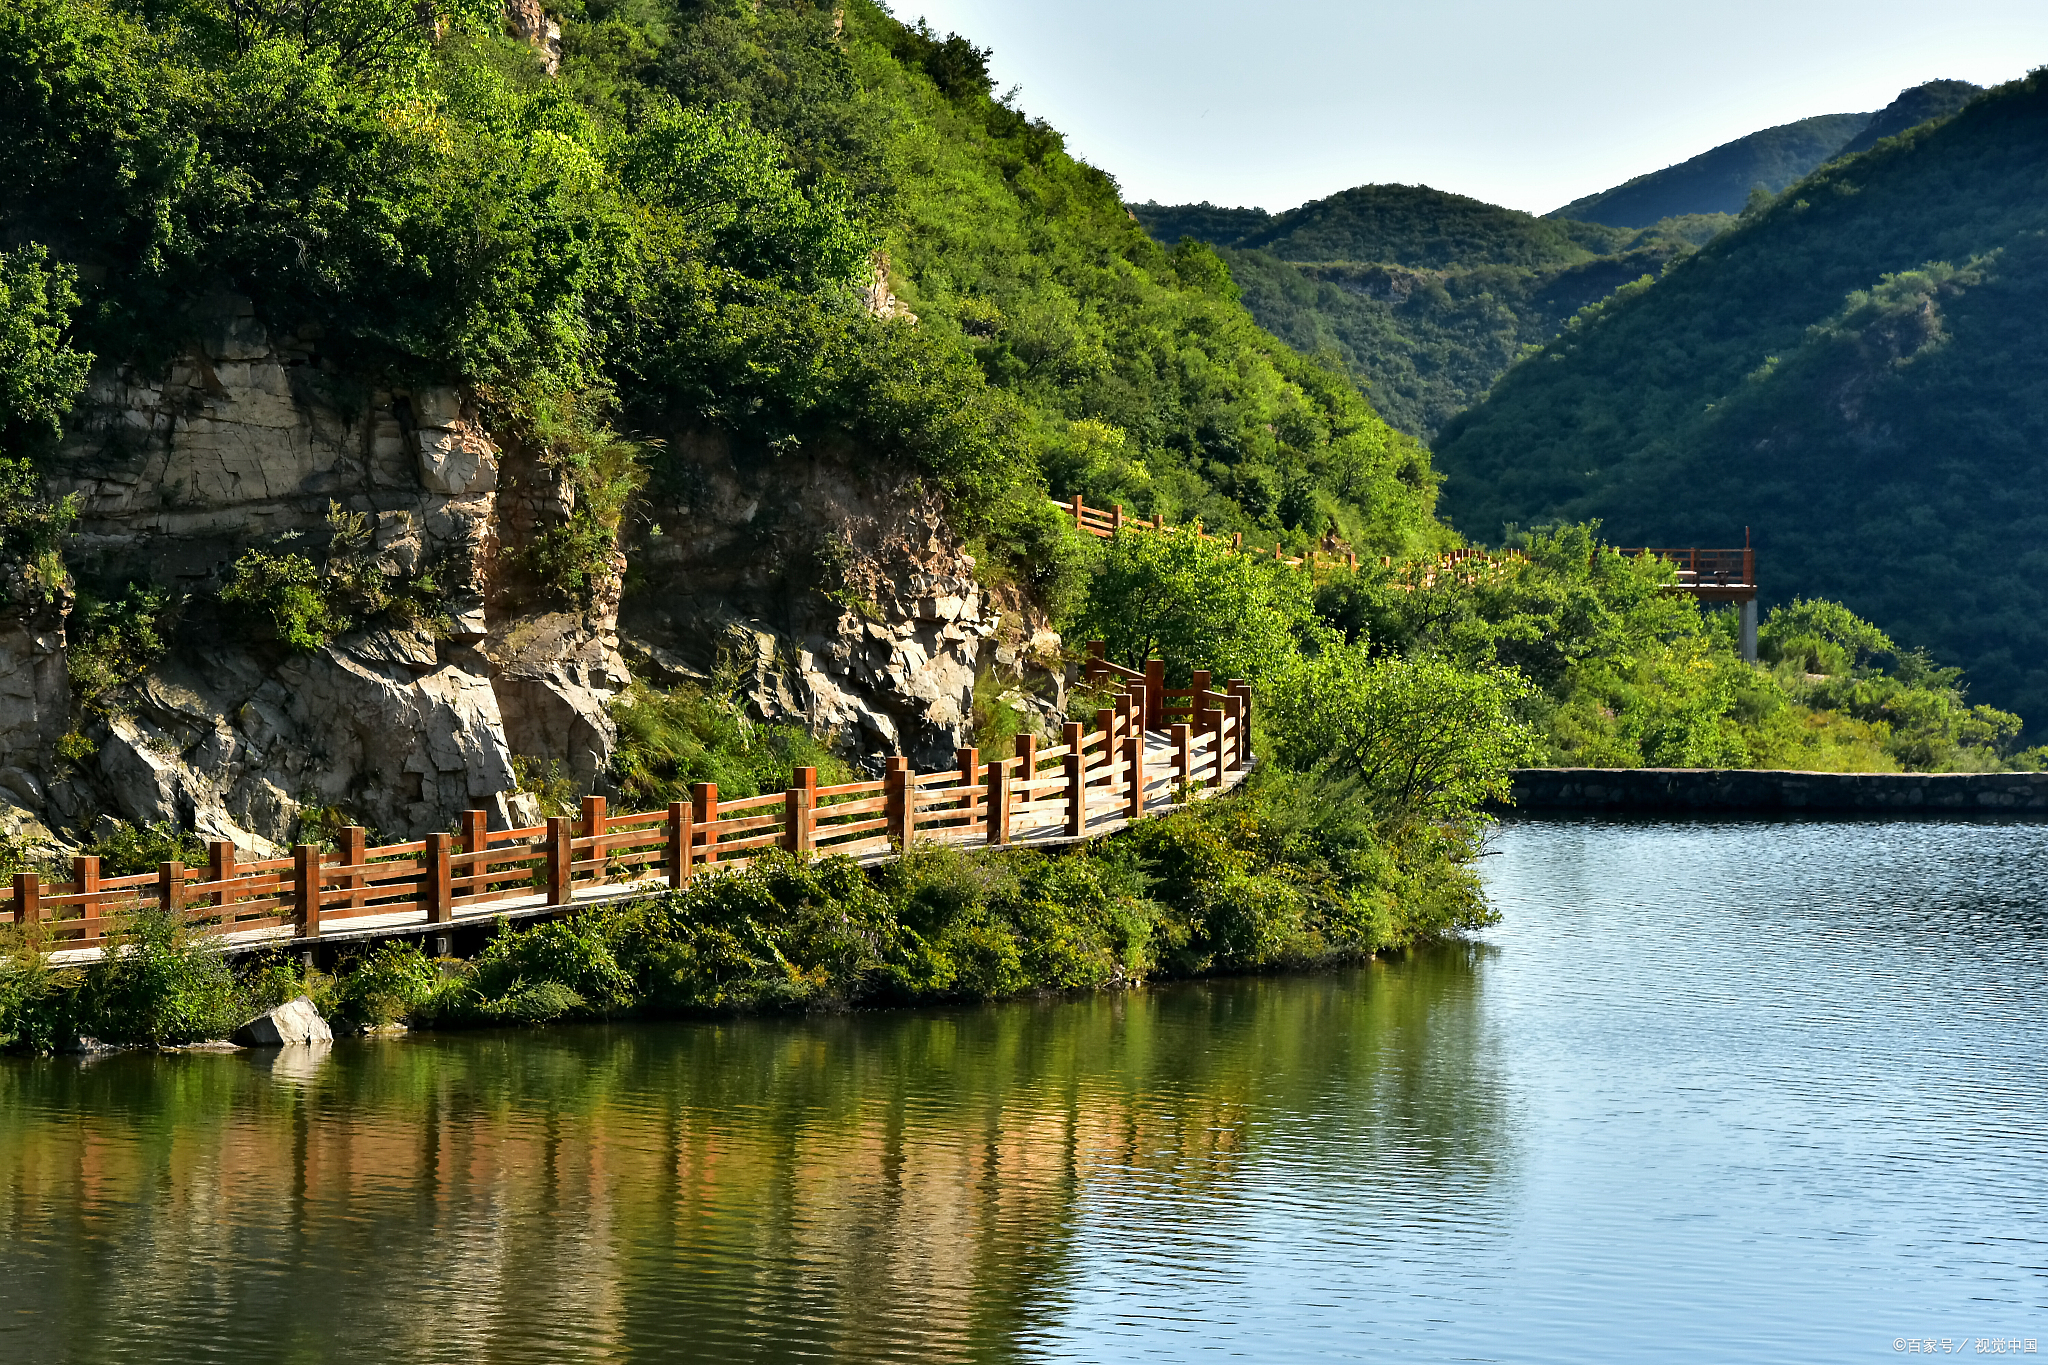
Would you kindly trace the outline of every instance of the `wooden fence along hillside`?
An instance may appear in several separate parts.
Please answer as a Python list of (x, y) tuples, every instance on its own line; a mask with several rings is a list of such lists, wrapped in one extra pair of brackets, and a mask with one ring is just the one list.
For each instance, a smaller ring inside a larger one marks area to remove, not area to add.
[[(1715, 602), (1755, 602), (1755, 551), (1747, 545), (1739, 549), (1705, 549), (1694, 547), (1616, 547), (1614, 552), (1628, 558), (1660, 558), (1672, 563), (1678, 576), (1672, 590)], [(1446, 550), (1402, 566), (1407, 581), (1395, 584), (1403, 589), (1428, 588), (1442, 581), (1471, 583), (1483, 575), (1527, 562), (1521, 550), (1489, 551), (1475, 546)], [(1067, 503), (1054, 499), (1051, 505), (1073, 518), (1078, 530), (1108, 540), (1124, 529), (1162, 531), (1173, 529), (1159, 513), (1150, 518), (1127, 515), (1120, 504), (1105, 510), (1087, 505), (1077, 493)], [(1312, 549), (1306, 557), (1287, 556), (1281, 544), (1245, 546), (1242, 532), (1228, 538), (1230, 549), (1246, 554), (1269, 556), (1280, 565), (1309, 568), (1342, 565), (1356, 570), (1359, 558), (1355, 553), (1331, 554)], [(1197, 520), (1192, 529), (1203, 539), (1221, 542), (1225, 538), (1206, 534)], [(1382, 567), (1394, 567), (1391, 557), (1381, 557)]]
[[(1052, 501), (1052, 505), (1072, 517), (1080, 531), (1105, 539), (1111, 538), (1124, 529), (1161, 531), (1175, 529), (1158, 514), (1149, 519), (1126, 515), (1120, 504), (1106, 510), (1088, 506), (1077, 492), (1070, 502)], [(1311, 550), (1306, 558), (1287, 555), (1278, 541), (1269, 549), (1262, 545), (1245, 546), (1242, 532), (1228, 537), (1229, 548), (1245, 554), (1269, 556), (1283, 566), (1313, 568), (1324, 565), (1344, 565), (1356, 569), (1357, 559), (1355, 552), (1338, 555)], [(1205, 540), (1224, 541), (1224, 537), (1210, 535), (1201, 529), (1201, 522), (1192, 525), (1196, 535)]]
[(1141, 673), (1105, 661), (1100, 641), (1090, 645), (1086, 676), (1113, 687), (1113, 704), (1096, 712), (1093, 727), (1069, 722), (1057, 746), (1041, 747), (1036, 736), (1018, 736), (1013, 756), (984, 762), (976, 748), (959, 749), (957, 768), (914, 775), (903, 757), (890, 758), (882, 779), (819, 787), (815, 768), (797, 768), (787, 791), (739, 800), (722, 801), (714, 784), (697, 784), (690, 799), (655, 811), (613, 814), (602, 796), (584, 797), (579, 818), (558, 817), (528, 828), (490, 830), (485, 811), (465, 812), (459, 832), (372, 848), (362, 827), (343, 830), (338, 853), (302, 843), (290, 857), (243, 862), (232, 843), (214, 842), (204, 870), (169, 861), (152, 873), (103, 879), (97, 857), (75, 857), (70, 882), (47, 884), (32, 872), (14, 878), (13, 922), (36, 927), (42, 948), (65, 960), (95, 955), (126, 915), (146, 906), (169, 907), (199, 931), (247, 948), (435, 933), (444, 926), (534, 915), (684, 884), (707, 871), (740, 867), (765, 848), (880, 861), (915, 843), (987, 844), (1054, 843), (1103, 834), (1197, 794), (1235, 786), (1249, 764), (1250, 688), (1241, 680), (1215, 691), (1208, 673), (1195, 672), (1189, 688), (1167, 688), (1160, 660)]

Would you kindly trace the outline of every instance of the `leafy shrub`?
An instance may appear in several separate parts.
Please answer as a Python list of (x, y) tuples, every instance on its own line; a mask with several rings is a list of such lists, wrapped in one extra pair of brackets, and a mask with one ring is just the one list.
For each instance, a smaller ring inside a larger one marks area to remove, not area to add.
[[(71, 311), (78, 306), (76, 270), (62, 264), (51, 264), (48, 249), (34, 242), (13, 251), (0, 250), (0, 457), (7, 457), (10, 502), (18, 475), (15, 461), (57, 440), (63, 418), (84, 388), (93, 355), (72, 348), (67, 339)], [(6, 506), (0, 504), (0, 527), (7, 526)]]
[(121, 876), (157, 871), (164, 861), (178, 861), (188, 866), (205, 866), (209, 852), (196, 834), (167, 821), (141, 826), (120, 823), (109, 833), (97, 836), (85, 846), (84, 853), (102, 859), (102, 875)]
[(739, 799), (785, 788), (796, 766), (818, 767), (821, 785), (852, 780), (852, 770), (822, 742), (800, 726), (755, 723), (734, 688), (721, 698), (688, 683), (665, 691), (636, 681), (610, 711), (619, 727), (619, 741), (612, 758), (612, 771), (624, 797), (636, 807), (649, 808), (689, 798), (692, 783), (717, 782), (722, 796)]
[(1260, 681), (1284, 668), (1295, 656), (1299, 636), (1318, 632), (1308, 575), (1250, 555), (1233, 553), (1226, 544), (1200, 538), (1191, 527), (1162, 532), (1126, 530), (1110, 541), (1081, 606), (1065, 632), (1072, 638), (1104, 640), (1109, 659), (1142, 670), (1147, 659), (1162, 656), (1168, 661), (1170, 682), (1185, 686), (1189, 669), (1209, 669), (1219, 681), (1236, 677)]
[(352, 628), (354, 621), (339, 612), (327, 593), (320, 569), (309, 559), (295, 553), (273, 554), (251, 547), (232, 566), (220, 595), (223, 601), (240, 610), (262, 635), (293, 651), (317, 650), (333, 637)]
[(124, 916), (101, 958), (83, 968), (71, 1023), (77, 1031), (106, 1041), (166, 1045), (226, 1036), (243, 1021), (245, 998), (218, 940), (191, 931), (182, 915), (146, 906)]
[(1404, 829), (1419, 822), (1459, 822), (1471, 819), (1485, 801), (1508, 798), (1511, 769), (1531, 763), (1538, 752), (1537, 736), (1515, 713), (1534, 689), (1514, 671), (1460, 668), (1437, 657), (1372, 659), (1362, 646), (1334, 646), (1281, 675), (1273, 684), (1265, 720), (1282, 762), (1302, 771), (1323, 771), (1356, 781), (1356, 797), (1391, 829)]
[(406, 1020), (430, 1002), (441, 983), (439, 972), (418, 946), (408, 940), (382, 944), (341, 967), (332, 998), (335, 1021), (348, 1028), (360, 1030)]
[(106, 711), (119, 689), (139, 679), (164, 654), (169, 621), (175, 609), (169, 592), (154, 585), (130, 583), (117, 599), (101, 599), (81, 589), (68, 626), (69, 646), (66, 656), (72, 695), (76, 703), (90, 711)]

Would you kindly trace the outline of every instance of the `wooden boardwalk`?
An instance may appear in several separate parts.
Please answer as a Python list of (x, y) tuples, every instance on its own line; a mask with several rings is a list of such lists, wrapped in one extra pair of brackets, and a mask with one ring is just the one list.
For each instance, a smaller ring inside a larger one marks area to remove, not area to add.
[(878, 780), (819, 787), (815, 768), (799, 768), (783, 792), (725, 802), (713, 783), (694, 786), (691, 799), (656, 811), (613, 814), (603, 796), (584, 797), (580, 814), (525, 828), (490, 830), (485, 811), (466, 811), (459, 832), (371, 848), (364, 828), (345, 829), (335, 851), (303, 843), (287, 858), (243, 862), (232, 843), (215, 842), (204, 870), (166, 862), (154, 873), (102, 879), (97, 858), (75, 858), (69, 882), (46, 884), (33, 872), (15, 877), (12, 918), (59, 964), (97, 957), (124, 917), (145, 906), (168, 907), (236, 952), (290, 949), (399, 937), (442, 937), (499, 919), (554, 915), (684, 885), (694, 877), (742, 866), (769, 847), (880, 863), (919, 845), (1048, 847), (1096, 837), (1241, 783), (1249, 767), (1250, 688), (1241, 680), (1215, 690), (1208, 674), (1196, 671), (1188, 688), (1167, 688), (1160, 660), (1141, 673), (1106, 662), (1097, 643), (1086, 668), (1090, 680), (1113, 688), (1112, 704), (1097, 711), (1092, 725), (1066, 724), (1057, 747), (1020, 735), (1010, 756), (985, 761), (977, 749), (958, 750), (956, 767), (918, 775), (898, 756)]

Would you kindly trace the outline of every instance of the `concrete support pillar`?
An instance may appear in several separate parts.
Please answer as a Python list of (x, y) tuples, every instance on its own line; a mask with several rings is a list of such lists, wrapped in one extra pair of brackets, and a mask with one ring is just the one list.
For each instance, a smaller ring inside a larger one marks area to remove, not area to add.
[(1741, 654), (1744, 661), (1754, 663), (1758, 658), (1758, 602), (1752, 597), (1739, 604)]

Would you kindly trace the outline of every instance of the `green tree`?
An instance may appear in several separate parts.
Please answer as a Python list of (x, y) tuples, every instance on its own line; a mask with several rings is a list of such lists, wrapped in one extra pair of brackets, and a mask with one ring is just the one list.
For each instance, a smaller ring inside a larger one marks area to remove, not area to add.
[(0, 456), (22, 457), (60, 436), (62, 419), (84, 387), (93, 356), (70, 346), (68, 339), (71, 310), (77, 306), (76, 272), (61, 264), (51, 264), (46, 248), (33, 243), (11, 252), (0, 251)]
[(1458, 822), (1470, 819), (1484, 801), (1508, 799), (1511, 769), (1531, 763), (1539, 751), (1536, 733), (1515, 715), (1535, 689), (1512, 669), (1462, 668), (1441, 657), (1372, 658), (1363, 646), (1335, 644), (1274, 678), (1265, 706), (1266, 724), (1283, 765), (1356, 781), (1358, 798), (1390, 830), (1403, 830), (1423, 822)]
[(1162, 533), (1125, 530), (1108, 543), (1084, 602), (1066, 631), (1070, 638), (1102, 639), (1110, 660), (1141, 670), (1149, 658), (1164, 657), (1183, 683), (1187, 669), (1207, 669), (1219, 678), (1265, 679), (1293, 660), (1302, 634), (1316, 632), (1308, 575), (1232, 549), (1187, 527)]

